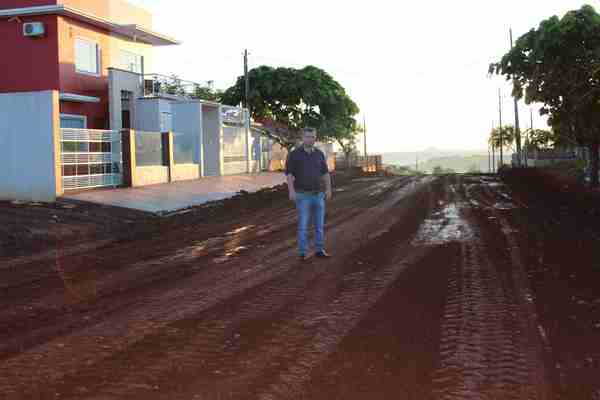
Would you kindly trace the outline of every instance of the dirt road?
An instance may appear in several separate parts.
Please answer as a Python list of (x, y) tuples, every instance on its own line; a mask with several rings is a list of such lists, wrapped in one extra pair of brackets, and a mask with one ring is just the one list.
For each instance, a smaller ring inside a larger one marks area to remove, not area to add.
[(525, 200), (519, 200), (496, 178), (481, 176), (416, 177), (412, 178), (361, 178), (348, 181), (337, 188), (327, 216), (328, 250), (335, 255), (332, 259), (297, 261), (295, 243), (295, 214), (282, 189), (252, 196), (251, 206), (239, 207), (245, 200), (234, 200), (216, 211), (194, 210), (164, 219), (140, 217), (117, 227), (121, 234), (94, 236), (67, 244), (58, 237), (35, 255), (14, 254), (0, 258), (0, 394), (9, 399), (553, 399), (565, 389), (557, 375), (551, 339), (540, 316), (530, 271), (531, 251), (516, 216), (530, 211)]

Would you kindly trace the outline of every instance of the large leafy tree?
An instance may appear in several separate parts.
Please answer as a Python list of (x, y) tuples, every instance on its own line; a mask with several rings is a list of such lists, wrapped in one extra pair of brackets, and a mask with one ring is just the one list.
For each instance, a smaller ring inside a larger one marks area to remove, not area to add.
[(526, 132), (527, 150), (544, 150), (573, 144), (567, 136), (561, 135), (553, 130), (539, 129), (528, 129)]
[[(311, 65), (301, 69), (287, 68), (274, 68), (267, 66), (261, 66), (249, 71), (249, 106), (253, 119), (264, 126), (264, 133), (289, 150), (300, 141), (301, 129), (308, 126), (316, 128), (320, 139), (336, 140), (341, 136), (346, 137), (356, 124), (353, 117), (359, 112), (357, 105), (351, 100), (343, 87), (326, 72)], [(237, 105), (244, 99), (245, 79), (241, 76), (234, 85), (225, 91), (221, 99), (224, 104)]]
[(202, 85), (196, 84), (193, 89), (192, 98), (216, 102), (220, 102), (222, 95), (223, 95), (223, 91), (219, 89), (215, 89), (212, 85)]
[(338, 133), (333, 139), (335, 140), (342, 150), (344, 154), (346, 163), (346, 167), (350, 167), (350, 156), (352, 152), (356, 150), (357, 146), (358, 139), (358, 135), (364, 132), (364, 127), (356, 123), (356, 122), (353, 118), (352, 121), (348, 126), (343, 126), (339, 128)]
[(590, 148), (591, 158), (592, 185), (598, 186), (598, 177), (600, 138), (600, 17), (593, 7), (586, 5), (580, 9), (571, 11), (561, 18), (555, 16), (541, 22), (537, 29), (533, 29), (518, 39), (514, 47), (498, 62), (490, 65), (490, 72), (500, 74), (513, 81), (513, 94), (520, 98), (524, 96), (526, 103), (538, 102), (544, 104), (540, 112), (549, 116), (549, 123), (555, 132), (566, 140)]
[(491, 130), (488, 141), (495, 149), (512, 150), (515, 142), (516, 132), (514, 126), (508, 125), (501, 128), (495, 128)]

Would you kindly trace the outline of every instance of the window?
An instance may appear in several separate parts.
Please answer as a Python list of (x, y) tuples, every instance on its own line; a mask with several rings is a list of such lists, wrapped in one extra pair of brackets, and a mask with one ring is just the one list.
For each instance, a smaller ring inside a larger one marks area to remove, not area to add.
[(121, 68), (125, 70), (141, 74), (143, 71), (143, 57), (139, 55), (126, 51), (122, 50), (120, 53), (120, 58)]
[(81, 129), (85, 129), (87, 126), (86, 117), (81, 115), (77, 115), (61, 114), (60, 117), (60, 127), (62, 128)]
[(99, 75), (100, 73), (100, 49), (98, 43), (82, 38), (77, 38), (75, 42), (75, 63), (77, 72)]
[(160, 123), (160, 128), (161, 132), (167, 132), (172, 130), (172, 114), (168, 112), (162, 112), (160, 118), (161, 116)]

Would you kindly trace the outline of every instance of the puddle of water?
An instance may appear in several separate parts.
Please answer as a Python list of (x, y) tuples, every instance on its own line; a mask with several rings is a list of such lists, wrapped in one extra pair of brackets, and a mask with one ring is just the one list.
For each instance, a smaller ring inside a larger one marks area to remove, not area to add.
[(477, 200), (471, 199), (469, 200), (471, 204), (475, 207), (480, 208), (481, 206), (481, 205)]
[(214, 262), (218, 264), (226, 262), (228, 260), (233, 257), (237, 255), (248, 248), (247, 246), (239, 246), (235, 248), (230, 250), (223, 255), (223, 256), (215, 258)]
[(241, 227), (233, 230), (233, 231), (228, 232), (224, 235), (229, 236), (235, 235), (240, 233), (251, 229), (255, 227), (254, 225), (249, 225), (247, 226)]
[(455, 241), (462, 241), (467, 240), (472, 236), (472, 232), (467, 222), (461, 217), (459, 209), (456, 204), (449, 204), (442, 210), (433, 214), (432, 218), (425, 220), (411, 243), (418, 245), (426, 244), (430, 245), (443, 244)]
[(370, 197), (376, 196), (382, 194), (383, 192), (391, 187), (391, 184), (383, 184), (381, 185), (369, 194)]
[(493, 205), (493, 207), (496, 209), (503, 210), (508, 210), (517, 208), (516, 205), (513, 204), (509, 202), (499, 202)]

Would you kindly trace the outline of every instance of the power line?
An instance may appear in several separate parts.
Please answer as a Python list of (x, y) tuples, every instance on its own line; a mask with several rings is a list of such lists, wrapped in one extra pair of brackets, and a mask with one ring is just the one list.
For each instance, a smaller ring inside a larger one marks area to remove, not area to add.
[[(264, 60), (271, 61), (281, 64), (287, 64), (301, 66), (312, 65), (306, 62), (295, 61), (288, 59), (286, 60), (269, 56), (265, 56), (254, 54), (255, 58)], [(490, 63), (486, 61), (477, 59), (457, 66), (454, 68), (463, 70), (471, 68), (480, 65), (487, 65)], [(403, 72), (402, 75), (405, 76), (422, 76), (430, 74), (439, 74), (439, 71), (435, 70), (428, 71), (426, 70), (417, 71)], [(368, 75), (370, 74), (365, 72), (351, 71), (334, 67), (330, 68), (328, 66), (327, 70), (334, 72), (338, 72), (343, 74), (356, 75)]]

